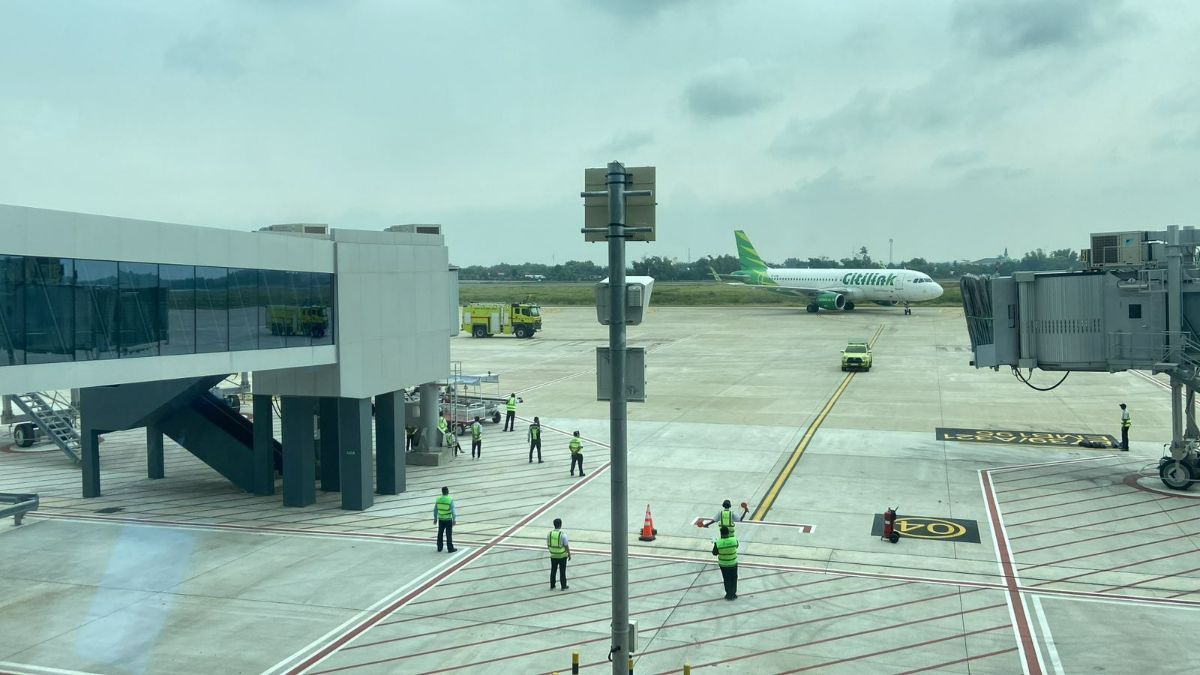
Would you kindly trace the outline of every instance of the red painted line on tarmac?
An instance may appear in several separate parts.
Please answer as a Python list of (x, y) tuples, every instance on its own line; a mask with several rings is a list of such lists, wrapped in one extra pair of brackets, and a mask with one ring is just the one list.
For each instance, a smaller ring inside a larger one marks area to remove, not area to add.
[[(545, 616), (547, 610), (543, 609), (525, 614), (518, 614), (514, 616), (507, 616), (502, 619), (494, 619), (486, 621), (474, 621), (468, 626), (457, 626), (453, 628), (444, 628), (426, 633), (412, 633), (395, 638), (389, 638), (373, 641), (373, 643), (359, 643), (346, 647), (347, 652), (365, 647), (396, 643), (405, 640), (411, 640), (417, 638), (426, 638), (436, 635), (458, 631), (468, 631), (483, 623), (501, 623), (526, 619), (532, 616)], [(656, 591), (635, 596), (630, 596), (629, 599), (638, 599), (664, 595), (672, 593), (684, 592), (697, 589), (705, 589), (710, 586), (720, 586), (723, 581), (711, 581), (707, 584), (690, 584), (686, 586), (680, 586), (662, 591)], [(573, 611), (600, 605), (608, 605), (612, 601), (596, 601), (587, 603), (553, 608), (554, 613), (561, 611)], [(711, 598), (703, 601), (669, 605), (670, 607), (646, 610), (638, 610), (633, 614), (650, 614), (667, 609), (675, 609), (703, 603), (713, 602)], [(813, 581), (807, 581), (803, 584), (795, 584), (784, 586), (786, 590), (800, 589), (800, 587), (816, 585), (838, 580), (833, 577)], [(759, 574), (754, 577), (749, 577), (741, 580), (756, 579), (763, 579), (769, 577), (773, 577), (777, 574), (786, 574), (783, 572), (770, 572), (766, 574)], [(583, 621), (576, 623), (576, 626), (604, 620), (604, 617), (591, 621)], [(391, 626), (391, 623), (380, 623), (380, 627)], [(438, 619), (442, 619), (447, 614), (438, 614)], [(470, 608), (462, 611), (470, 611), (483, 608)], [(746, 596), (755, 595), (755, 593), (745, 593)], [(419, 619), (429, 619), (425, 615)], [(464, 618), (459, 621), (469, 621)], [(611, 586), (605, 586), (606, 590)], [(526, 636), (529, 633), (521, 633)]]
[(427, 591), (442, 580), (461, 569), (488, 551), (498, 542), (503, 540), (605, 472), (609, 466), (607, 462), (594, 470), (586, 478), (571, 485), (555, 497), (536, 509), (489, 542), (471, 552), (459, 562), (436, 575), (389, 605), (334, 639), (302, 662), (286, 671), (288, 675), (298, 675), (312, 667), (370, 628)]
[[(1023, 571), (1047, 566), (1058, 565), (1062, 563), (1091, 557), (1153, 545), (1161, 545), (1164, 540), (1159, 540), (1116, 548), (1112, 548), (1097, 552), (1074, 556), (1058, 560), (1022, 566)], [(1167, 525), (1182, 525), (1179, 523), (1172, 522), (1163, 525), (1150, 527), (1139, 530), (1142, 532)], [(1186, 539), (1191, 535), (1180, 535), (1165, 540), (1170, 541), (1180, 539)]]
[[(1057, 497), (1062, 495), (1101, 489), (1112, 487), (1112, 485), (1100, 486), (1092, 486), (1063, 491), (1056, 491), (1045, 494), (1035, 495), (1013, 499), (1003, 498), (1002, 501), (1006, 506), (1015, 503), (1035, 499), (1040, 499), (1048, 497)], [(1062, 484), (1060, 481), (1054, 484)]]
[(1042, 671), (1036, 651), (1036, 647), (1019, 587), (1017, 575), (1006, 534), (997, 503), (997, 499), (991, 484), (991, 476), (986, 469), (979, 473), (984, 486), (984, 494), (994, 537), (999, 554), (1001, 567), (1013, 616), (1017, 640), (1020, 645), (1026, 674), (1041, 675)]
[(1128, 584), (1103, 589), (1098, 592), (1105, 593), (1110, 593), (1113, 591), (1139, 586), (1167, 578), (1171, 578), (1183, 576), (1195, 572), (1200, 571), (1200, 567), (1178, 572), (1173, 572), (1148, 579)]
[[(521, 604), (529, 600), (515, 600), (439, 612), (435, 615), (440, 618), (461, 613)], [(693, 583), (688, 585), (629, 596), (631, 600), (647, 598), (655, 596), (683, 591), (696, 587)], [(389, 626), (414, 621), (421, 621), (426, 620), (430, 617), (422, 615), (406, 617), (401, 619), (380, 623), (379, 627)], [(561, 608), (565, 611), (610, 604), (610, 600), (601, 600)], [(774, 571), (746, 578), (753, 579), (763, 578), (788, 573), (788, 571)], [(720, 580), (700, 585), (700, 587), (721, 584)], [(609, 589), (611, 586), (602, 586), (594, 590)], [(519, 615), (511, 618), (523, 618), (527, 615)], [(473, 621), (468, 619), (458, 619), (462, 621)], [(476, 624), (482, 622), (474, 621)]]
[(912, 675), (916, 673), (927, 672), (932, 670), (944, 668), (948, 666), (979, 660), (1012, 652), (1017, 651), (1017, 647), (1013, 647), (987, 653), (946, 662), (941, 663), (901, 673), (898, 675)]
[[(1057, 579), (1052, 579), (1044, 581), (1031, 585), (1031, 588), (1036, 588), (1053, 583), (1061, 583), (1096, 574), (1115, 571), (1130, 567), (1142, 565), (1193, 553), (1200, 552), (1200, 550), (1194, 549), (1160, 556), (1146, 560), (1141, 560), (1116, 566), (1103, 568), (1095, 570), (1091, 570), (1077, 574)], [(1106, 591), (1096, 591), (1103, 594)]]
[[(514, 639), (527, 637), (548, 632), (574, 628), (585, 625), (605, 621), (605, 617), (586, 620), (523, 632), (518, 634), (465, 643), (456, 643), (450, 646), (421, 652), (412, 653), (351, 665), (311, 674), (316, 675), (370, 665), (400, 661), (412, 658)], [(636, 611), (631, 614), (637, 617), (664, 611), (674, 611), (679, 608), (718, 602), (716, 598), (670, 605), (653, 609)], [(832, 580), (829, 579), (782, 587), (789, 590)], [(409, 637), (408, 636), (372, 643), (368, 646), (392, 643)], [(777, 608), (790, 606), (794, 603), (784, 603), (773, 607)], [(771, 591), (758, 591), (744, 594), (748, 596)], [(535, 612), (524, 616), (542, 615), (544, 612)], [(346, 650), (363, 647), (369, 645), (356, 645)], [(715, 586), (722, 582), (714, 582), (705, 586)], [(555, 608), (555, 612), (567, 610)], [(725, 617), (736, 616), (735, 613)]]
[(782, 672), (779, 675), (808, 671), (844, 663), (861, 660), (867, 658), (884, 655), (897, 651), (927, 646), (955, 639), (962, 638), (1008, 628), (1009, 624), (1003, 624), (998, 626), (966, 632), (960, 634), (937, 638), (897, 648), (879, 651), (868, 654), (831, 661)]
[[(1016, 527), (1053, 518), (1062, 518), (1089, 513), (1096, 513), (1095, 509), (1088, 510), (1031, 520), (1008, 523), (1012, 527)], [(1046, 510), (1066, 506), (1076, 505), (1076, 502), (1068, 502), (1056, 505), (1029, 507), (1005, 513), (1009, 516), (1030, 511)], [(1161, 500), (1164, 498), (1158, 496), (1133, 502), (1105, 506), (1106, 509), (1117, 509)], [(1095, 502), (1118, 497), (1139, 496), (1135, 493), (1122, 492), (1089, 499), (1086, 503), (1090, 505)]]
[[(1162, 509), (1143, 514), (1139, 514), (1118, 518), (1102, 520), (1100, 524), (1108, 524), (1132, 519), (1165, 514), (1180, 510), (1200, 507), (1200, 504), (1189, 504), (1171, 509)], [(1010, 542), (1017, 540), (1031, 537), (1044, 536), (1048, 534), (1060, 534), (1062, 529), (1056, 529), (1043, 532), (1039, 532), (1015, 536), (1009, 538)], [(1048, 547), (1051, 548), (1068, 544), (1055, 544)], [(1098, 537), (1110, 536), (1115, 536), (1111, 533)], [(1019, 554), (1028, 551), (1014, 551)], [(1086, 539), (1078, 541), (1088, 541), (1092, 539)], [(1138, 531), (1140, 531), (1145, 528), (1139, 528)], [(1032, 550), (1042, 550), (1040, 549), (1029, 549)]]
[[(1106, 533), (1100, 535), (1058, 544), (1051, 544), (1018, 552), (1022, 554), (1064, 546), (1092, 541), (1099, 539), (1111, 538), (1116, 535), (1113, 533)], [(1137, 532), (1141, 533), (1172, 525), (1177, 525), (1182, 526), (1183, 524), (1173, 521), (1156, 525), (1137, 528)]]
[(1164, 497), (1174, 499), (1200, 500), (1200, 494), (1188, 493), (1179, 491), (1167, 490), (1159, 490), (1142, 485), (1138, 482), (1141, 476), (1135, 473), (1127, 476), (1123, 479), (1124, 484), (1137, 490), (1153, 494), (1157, 494)]
[[(556, 645), (476, 662), (445, 667), (437, 670), (425, 671), (426, 675), (447, 672), (521, 658), (549, 652), (558, 651), (582, 645), (596, 643), (611, 639), (610, 634), (601, 637), (580, 641), (576, 641), (563, 645)], [(673, 624), (665, 624), (658, 626), (656, 630), (660, 630), (710, 621), (726, 619), (738, 616), (740, 612), (719, 615)], [(805, 602), (829, 599), (889, 588), (905, 584), (896, 584), (882, 589), (862, 589), (855, 591), (849, 591), (813, 599)], [(756, 611), (767, 609), (774, 609), (794, 606), (795, 602), (790, 601), (772, 606), (756, 608)], [(337, 669), (320, 672), (325, 673), (371, 665), (375, 665), (375, 661), (371, 663), (354, 664)], [(767, 589), (765, 590), (742, 594), (746, 596), (774, 593), (782, 589)], [(699, 602), (721, 602), (715, 598)], [(634, 615), (639, 615), (642, 613), (637, 611)], [(604, 601), (606, 605), (608, 601)]]
[[(501, 574), (487, 574), (483, 576), (444, 582), (440, 587), (444, 588), (456, 585), (475, 583), (508, 577), (529, 575), (535, 572), (545, 572), (549, 567), (544, 567), (534, 571), (526, 570)], [(572, 574), (582, 567), (606, 563), (609, 560), (601, 559), (571, 565)], [(532, 558), (527, 558), (500, 564), (511, 564), (511, 562), (523, 562), (527, 563), (548, 560), (546, 556), (542, 555)], [(473, 567), (471, 571), (477, 571), (480, 567)]]
[[(457, 601), (463, 598), (496, 593), (511, 593), (514, 588), (526, 587), (531, 588), (542, 586), (544, 580), (531, 584), (524, 584), (520, 586), (509, 586), (501, 588), (484, 590), (459, 594), (449, 598), (439, 598), (425, 599), (410, 603), (410, 607), (453, 600)], [(640, 583), (647, 583), (661, 579), (697, 573), (695, 569), (680, 573), (661, 577), (630, 582), (630, 586)], [(608, 571), (572, 576), (571, 580), (610, 575)], [(679, 563), (671, 561), (666, 561), (644, 566), (638, 569), (646, 569), (668, 565), (675, 565)], [(478, 583), (478, 578), (472, 580)]]
[[(959, 617), (976, 612), (1005, 607), (1005, 602), (969, 610), (962, 610), (936, 616), (905, 621), (892, 625), (835, 635), (817, 640), (759, 651), (693, 666), (695, 668), (715, 666), (774, 653), (808, 647), (815, 645), (866, 635), (872, 635), (917, 624), (949, 618)], [(911, 645), (898, 647), (875, 653), (847, 658), (834, 662), (809, 666), (800, 670), (824, 667), (836, 663), (856, 660), (922, 645)], [(677, 671), (671, 670), (658, 675), (670, 675)], [(954, 637), (964, 637), (966, 634), (960, 634), (947, 639)], [(1007, 623), (1000, 628), (1008, 628)], [(766, 631), (775, 630), (767, 627)]]

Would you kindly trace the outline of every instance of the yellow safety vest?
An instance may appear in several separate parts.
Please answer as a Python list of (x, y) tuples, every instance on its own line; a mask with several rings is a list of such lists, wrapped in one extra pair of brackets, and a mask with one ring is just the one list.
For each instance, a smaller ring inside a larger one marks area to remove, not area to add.
[(581, 454), (582, 448), (582, 443), (579, 437), (572, 437), (570, 443), (569, 447), (572, 454)]
[(727, 528), (728, 531), (731, 536), (733, 535), (736, 527), (735, 522), (732, 516), (732, 512), (727, 508), (720, 513), (720, 526)]
[(438, 519), (444, 521), (448, 521), (453, 519), (452, 510), (453, 499), (448, 495), (443, 495), (436, 498), (436, 503), (438, 514)]
[(720, 567), (733, 567), (737, 565), (737, 558), (738, 540), (734, 537), (718, 538), (715, 543), (718, 551), (718, 562)]
[(553, 530), (548, 534), (547, 545), (552, 559), (565, 559), (567, 556), (566, 548), (561, 544), (561, 536), (562, 534), (560, 530)]
[(515, 397), (511, 397), (507, 400), (506, 407), (508, 412), (515, 412), (517, 408), (517, 401)]
[(472, 426), (472, 436), (474, 440), (480, 440), (482, 436), (482, 430), (481, 425), (475, 422)]
[(440, 417), (438, 423), (438, 429), (444, 434), (448, 429), (448, 423), (444, 417)]
[(530, 425), (529, 430), (531, 440), (535, 441), (539, 440), (540, 434), (540, 425)]

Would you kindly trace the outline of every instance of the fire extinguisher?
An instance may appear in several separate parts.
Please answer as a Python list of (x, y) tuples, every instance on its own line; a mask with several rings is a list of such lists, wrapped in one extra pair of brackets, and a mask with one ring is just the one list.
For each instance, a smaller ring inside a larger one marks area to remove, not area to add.
[(898, 542), (900, 535), (895, 529), (895, 521), (897, 517), (896, 508), (890, 507), (885, 510), (883, 517), (883, 531), (881, 539), (884, 539), (894, 544)]

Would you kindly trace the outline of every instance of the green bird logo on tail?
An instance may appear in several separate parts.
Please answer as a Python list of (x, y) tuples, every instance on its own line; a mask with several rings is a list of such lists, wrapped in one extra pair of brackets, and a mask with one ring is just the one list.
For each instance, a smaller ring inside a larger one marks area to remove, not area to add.
[(743, 230), (735, 230), (735, 237), (741, 268), (740, 272), (735, 272), (732, 276), (743, 279), (745, 283), (753, 285), (767, 285), (772, 286), (777, 285), (776, 281), (770, 278), (767, 265), (758, 253)]

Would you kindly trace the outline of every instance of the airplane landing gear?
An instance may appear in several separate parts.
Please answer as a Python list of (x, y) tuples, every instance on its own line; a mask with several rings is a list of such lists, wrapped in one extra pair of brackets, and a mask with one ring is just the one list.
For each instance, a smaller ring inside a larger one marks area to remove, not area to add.
[(912, 313), (911, 309), (908, 302), (906, 300), (904, 303), (904, 315), (911, 315)]
[(853, 302), (846, 301), (843, 308), (845, 311), (849, 311), (854, 310), (855, 306)]
[(806, 308), (808, 313), (814, 313), (818, 312), (819, 308), (816, 303), (811, 303)]

